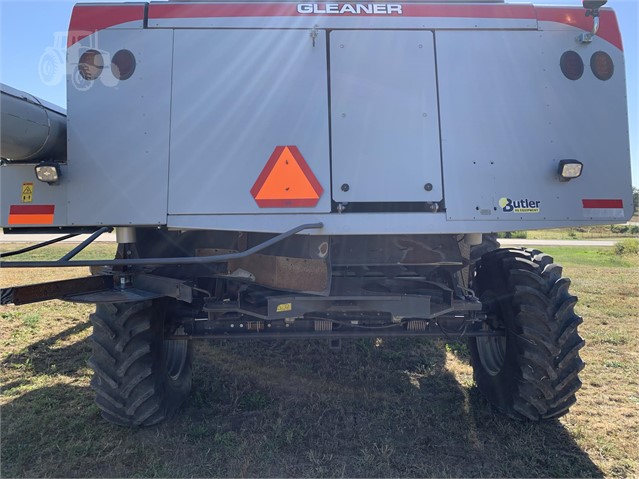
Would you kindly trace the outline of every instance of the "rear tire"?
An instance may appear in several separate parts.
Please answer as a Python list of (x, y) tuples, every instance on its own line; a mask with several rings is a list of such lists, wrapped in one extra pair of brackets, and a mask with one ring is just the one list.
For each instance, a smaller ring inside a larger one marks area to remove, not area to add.
[(96, 403), (107, 421), (123, 426), (148, 426), (156, 424), (171, 417), (187, 397), (191, 389), (192, 375), (189, 341), (167, 341), (163, 339), (164, 318), (166, 309), (166, 300), (155, 300), (138, 302), (98, 304), (95, 313), (90, 316), (93, 327), (93, 344), (92, 355), (88, 362), (94, 373), (91, 384), (96, 394)]
[(470, 259), (473, 264), (477, 261), (484, 255), (494, 250), (498, 249), (500, 245), (497, 238), (497, 234), (493, 233), (484, 233), (482, 236), (482, 243), (471, 247)]
[(576, 400), (575, 393), (582, 387), (578, 375), (585, 365), (578, 354), (584, 343), (576, 330), (582, 319), (573, 312), (577, 299), (568, 292), (570, 280), (561, 277), (562, 267), (553, 263), (553, 258), (534, 250), (500, 249), (484, 255), (477, 265), (473, 286), (489, 317), (485, 328), (505, 330), (505, 337), (473, 337), (470, 342), (471, 361), (477, 386), (490, 403), (502, 412), (513, 418), (535, 421), (557, 418), (567, 413)]

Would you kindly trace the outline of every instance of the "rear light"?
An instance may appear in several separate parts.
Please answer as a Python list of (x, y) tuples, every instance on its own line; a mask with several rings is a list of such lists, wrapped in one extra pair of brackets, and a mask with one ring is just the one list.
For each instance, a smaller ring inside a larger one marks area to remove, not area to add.
[(125, 80), (131, 77), (135, 71), (136, 61), (133, 53), (128, 50), (120, 50), (112, 56), (111, 70), (114, 76), (119, 80)]
[(87, 50), (81, 55), (78, 66), (79, 74), (86, 80), (96, 80), (100, 75), (104, 67), (104, 62), (101, 53), (95, 50)]
[(567, 159), (559, 161), (558, 173), (560, 177), (560, 181), (568, 181), (572, 179), (577, 178), (582, 175), (583, 165), (580, 161), (571, 159)]
[(592, 56), (590, 61), (590, 65), (593, 73), (598, 79), (604, 81), (609, 80), (612, 76), (614, 72), (614, 65), (612, 60), (610, 56), (606, 53), (602, 51), (596, 51)]
[(560, 65), (562, 73), (569, 79), (574, 81), (579, 79), (583, 75), (584, 69), (584, 64), (579, 54), (574, 51), (567, 51), (562, 54), (560, 61)]
[(54, 162), (42, 162), (35, 167), (36, 176), (39, 181), (44, 182), (51, 184), (57, 183), (59, 180), (61, 171), (59, 165)]

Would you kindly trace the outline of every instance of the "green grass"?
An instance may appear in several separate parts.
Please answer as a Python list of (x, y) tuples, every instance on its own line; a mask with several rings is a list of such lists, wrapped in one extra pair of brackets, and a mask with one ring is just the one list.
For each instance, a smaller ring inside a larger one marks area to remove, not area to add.
[(564, 246), (543, 246), (543, 252), (554, 257), (555, 261), (565, 266), (582, 266), (612, 268), (632, 268), (637, 266), (637, 257), (616, 255), (612, 247), (586, 247)]
[[(19, 255), (3, 258), (3, 261), (49, 261), (59, 259), (74, 248), (77, 244), (55, 244)], [(94, 243), (83, 250), (76, 256), (72, 259), (83, 259), (87, 260), (98, 259), (113, 258), (115, 253), (116, 247), (116, 243)], [(13, 251), (24, 248), (29, 245), (17, 243), (3, 245), (2, 251)]]
[[(525, 238), (530, 239), (559, 239), (564, 240), (573, 239), (577, 240), (592, 239), (610, 239), (617, 240), (617, 239), (637, 237), (639, 234), (639, 226), (635, 225), (597, 225), (591, 226), (560, 228), (537, 230), (530, 230), (518, 233), (525, 233)], [(639, 218), (632, 218), (635, 221)]]
[[(576, 311), (586, 319), (580, 330), (588, 345), (581, 351), (587, 366), (581, 376), (584, 385), (570, 414), (560, 420), (539, 424), (515, 422), (493, 413), (474, 386), (464, 343), (420, 340), (360, 340), (344, 342), (341, 350), (330, 350), (325, 341), (195, 342), (194, 391), (176, 418), (157, 427), (130, 430), (112, 426), (101, 419), (88, 384), (92, 374), (85, 364), (90, 352), (88, 315), (93, 307), (54, 301), (25, 306), (0, 308), (0, 368), (1, 394), (0, 455), (3, 477), (541, 477), (637, 477), (639, 452), (639, 339), (638, 308), (639, 258), (613, 256), (610, 249), (546, 248), (564, 267), (564, 273), (572, 279), (571, 291), (580, 298)], [(7, 270), (0, 277), (3, 286), (54, 277), (48, 270)], [(65, 275), (84, 275), (88, 272), (81, 268), (56, 272)], [(112, 245), (96, 245), (103, 255)]]

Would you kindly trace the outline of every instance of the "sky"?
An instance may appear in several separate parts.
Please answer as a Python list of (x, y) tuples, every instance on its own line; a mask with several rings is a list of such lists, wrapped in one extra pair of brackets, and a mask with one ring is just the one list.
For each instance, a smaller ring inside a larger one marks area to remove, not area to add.
[[(53, 74), (44, 76), (39, 73), (39, 64), (42, 57), (48, 53), (56, 55), (64, 45), (72, 8), (76, 1), (72, 0), (0, 0), (0, 82), (24, 91), (55, 104), (66, 107), (65, 82)], [(632, 164), (632, 183), (639, 188), (639, 0), (609, 0), (607, 5), (616, 11), (621, 31), (625, 53), (630, 129), (630, 137)], [(537, 4), (565, 5), (580, 6), (581, 0), (540, 0)], [(532, 3), (524, 0), (506, 0), (510, 3)]]

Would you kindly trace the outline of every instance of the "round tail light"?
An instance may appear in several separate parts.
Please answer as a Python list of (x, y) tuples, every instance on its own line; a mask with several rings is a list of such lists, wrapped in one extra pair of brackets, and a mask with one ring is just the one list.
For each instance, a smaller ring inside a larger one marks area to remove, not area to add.
[(571, 80), (578, 80), (583, 75), (584, 69), (584, 65), (583, 61), (578, 53), (574, 51), (565, 51), (562, 55), (560, 59), (560, 64), (561, 70), (565, 77)]
[(133, 53), (128, 50), (120, 50), (114, 54), (112, 58), (111, 69), (114, 76), (120, 80), (125, 80), (131, 77), (135, 71), (136, 61)]
[(101, 53), (95, 50), (86, 50), (81, 56), (79, 60), (78, 69), (81, 76), (86, 80), (96, 80), (100, 75), (104, 67), (104, 62)]
[(612, 60), (610, 56), (606, 53), (602, 51), (596, 51), (592, 56), (590, 61), (590, 65), (593, 73), (598, 79), (604, 81), (609, 80), (612, 76), (614, 72), (614, 65)]

